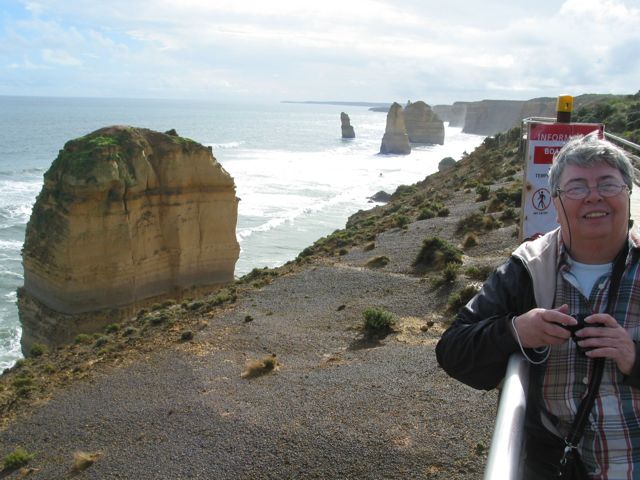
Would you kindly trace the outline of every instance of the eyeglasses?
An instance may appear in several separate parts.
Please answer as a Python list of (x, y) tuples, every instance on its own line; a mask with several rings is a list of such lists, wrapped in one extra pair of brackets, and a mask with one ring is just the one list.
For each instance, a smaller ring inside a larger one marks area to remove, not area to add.
[(558, 194), (563, 194), (568, 198), (576, 200), (580, 200), (586, 198), (590, 193), (592, 189), (597, 189), (598, 193), (603, 197), (614, 197), (620, 194), (623, 190), (628, 188), (626, 184), (604, 183), (600, 183), (594, 187), (590, 187), (586, 185), (573, 186), (573, 187), (566, 189), (558, 189), (556, 190)]

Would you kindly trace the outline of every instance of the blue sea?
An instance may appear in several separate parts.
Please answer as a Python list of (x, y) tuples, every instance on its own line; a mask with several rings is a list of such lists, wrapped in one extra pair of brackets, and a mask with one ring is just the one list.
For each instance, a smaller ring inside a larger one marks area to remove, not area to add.
[[(236, 276), (241, 276), (255, 268), (279, 266), (296, 257), (299, 252), (319, 238), (343, 227), (350, 214), (373, 206), (368, 197), (381, 190), (391, 193), (400, 185), (414, 183), (437, 170), (438, 162), (447, 155), (459, 160), (463, 152), (472, 152), (484, 137), (462, 133), (460, 129), (446, 127), (445, 146), (415, 146), (408, 156), (378, 155), (387, 114), (369, 111), (367, 107), (282, 103), (262, 104), (228, 104), (203, 101), (22, 97), (0, 97), (0, 372), (21, 357), (19, 340), (21, 333), (16, 304), (16, 290), (23, 282), (21, 247), (33, 203), (42, 186), (43, 175), (68, 140), (82, 136), (104, 126), (120, 124), (166, 131), (173, 128), (181, 135), (212, 147), (214, 156), (235, 179), (237, 195), (240, 199), (237, 235), (242, 250), (236, 266)], [(341, 139), (340, 114), (343, 110), (348, 113), (357, 134), (354, 140)]]

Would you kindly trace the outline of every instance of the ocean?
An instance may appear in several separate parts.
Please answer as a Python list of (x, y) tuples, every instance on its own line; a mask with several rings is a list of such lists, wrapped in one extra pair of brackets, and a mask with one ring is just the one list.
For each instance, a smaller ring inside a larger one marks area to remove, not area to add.
[[(448, 155), (458, 160), (463, 152), (472, 152), (484, 137), (462, 133), (460, 129), (446, 127), (445, 145), (416, 145), (408, 156), (378, 155), (387, 114), (352, 106), (282, 103), (262, 104), (229, 104), (200, 101), (166, 100), (13, 97), (0, 97), (0, 371), (11, 366), (20, 358), (20, 328), (16, 304), (16, 289), (24, 282), (20, 253), (32, 205), (42, 186), (43, 175), (66, 142), (105, 126), (120, 124), (166, 131), (173, 128), (181, 135), (212, 147), (215, 158), (234, 177), (237, 195), (240, 199), (237, 233), (242, 252), (236, 266), (236, 276), (241, 276), (256, 268), (279, 266), (296, 257), (298, 253), (318, 239), (344, 226), (347, 218), (358, 210), (373, 207), (369, 197), (381, 190), (391, 193), (401, 184), (411, 184), (436, 171), (440, 160)], [(341, 139), (340, 116), (341, 111), (348, 113), (356, 133), (355, 140)]]

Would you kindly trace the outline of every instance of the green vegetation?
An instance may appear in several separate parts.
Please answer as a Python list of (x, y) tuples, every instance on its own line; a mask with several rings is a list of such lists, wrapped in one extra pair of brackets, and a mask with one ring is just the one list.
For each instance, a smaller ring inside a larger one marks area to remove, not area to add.
[(75, 337), (74, 343), (79, 344), (91, 344), (93, 340), (92, 336), (88, 334), (83, 333), (79, 334)]
[(389, 330), (395, 321), (393, 314), (383, 309), (373, 308), (368, 308), (363, 311), (364, 324), (365, 330), (374, 331)]
[(448, 299), (447, 307), (450, 312), (456, 312), (465, 305), (473, 298), (479, 290), (478, 286), (474, 285), (467, 285), (458, 291), (451, 294)]
[(488, 200), (490, 193), (490, 188), (484, 185), (480, 185), (478, 186), (477, 186), (475, 191), (478, 196), (476, 200), (477, 201), (484, 201)]
[(484, 215), (480, 212), (475, 212), (459, 220), (457, 224), (456, 233), (462, 235), (471, 232), (489, 231), (501, 227), (500, 223), (491, 215)]
[(606, 131), (622, 137), (634, 143), (640, 143), (640, 91), (633, 95), (599, 96), (591, 98), (585, 96), (584, 100), (580, 97), (576, 97), (576, 104), (584, 104), (577, 108), (572, 117), (572, 121), (576, 122), (597, 123), (604, 123)]
[(442, 268), (450, 263), (462, 264), (462, 253), (460, 250), (439, 237), (431, 237), (424, 240), (421, 249), (413, 263), (413, 266), (419, 269), (434, 268)]
[(48, 349), (47, 348), (44, 344), (38, 343), (34, 343), (29, 350), (29, 356), (33, 357), (37, 357), (41, 356), (46, 353), (47, 353)]
[(28, 452), (22, 447), (18, 447), (12, 452), (5, 456), (3, 462), (4, 470), (9, 471), (15, 470), (26, 465), (30, 461), (36, 456)]

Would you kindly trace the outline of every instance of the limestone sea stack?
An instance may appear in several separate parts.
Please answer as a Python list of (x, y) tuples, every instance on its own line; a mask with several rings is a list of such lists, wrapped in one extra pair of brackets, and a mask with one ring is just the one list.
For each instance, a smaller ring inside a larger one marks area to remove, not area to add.
[(342, 138), (349, 139), (355, 138), (355, 132), (353, 126), (351, 126), (349, 116), (345, 112), (341, 112), (340, 116), (341, 120), (341, 126)]
[(232, 281), (239, 250), (235, 234), (238, 202), (233, 179), (215, 159), (210, 149), (171, 131), (166, 134), (145, 129), (113, 125), (68, 142), (44, 176), (44, 185), (36, 200), (27, 228), (23, 250), (24, 286), (18, 290), (18, 309), (23, 328), (22, 348), (26, 355), (35, 342), (53, 346), (70, 341), (79, 333), (91, 333), (134, 314), (139, 309), (163, 298), (181, 299), (182, 295), (205, 287)]
[(389, 109), (387, 115), (385, 132), (382, 139), (380, 153), (385, 154), (409, 154), (411, 150), (405, 124), (403, 109), (400, 104), (394, 102)]
[(434, 113), (429, 105), (422, 101), (418, 101), (413, 103), (409, 103), (404, 110), (404, 114), (407, 132), (410, 142), (415, 143), (444, 144), (445, 129), (442, 120)]

